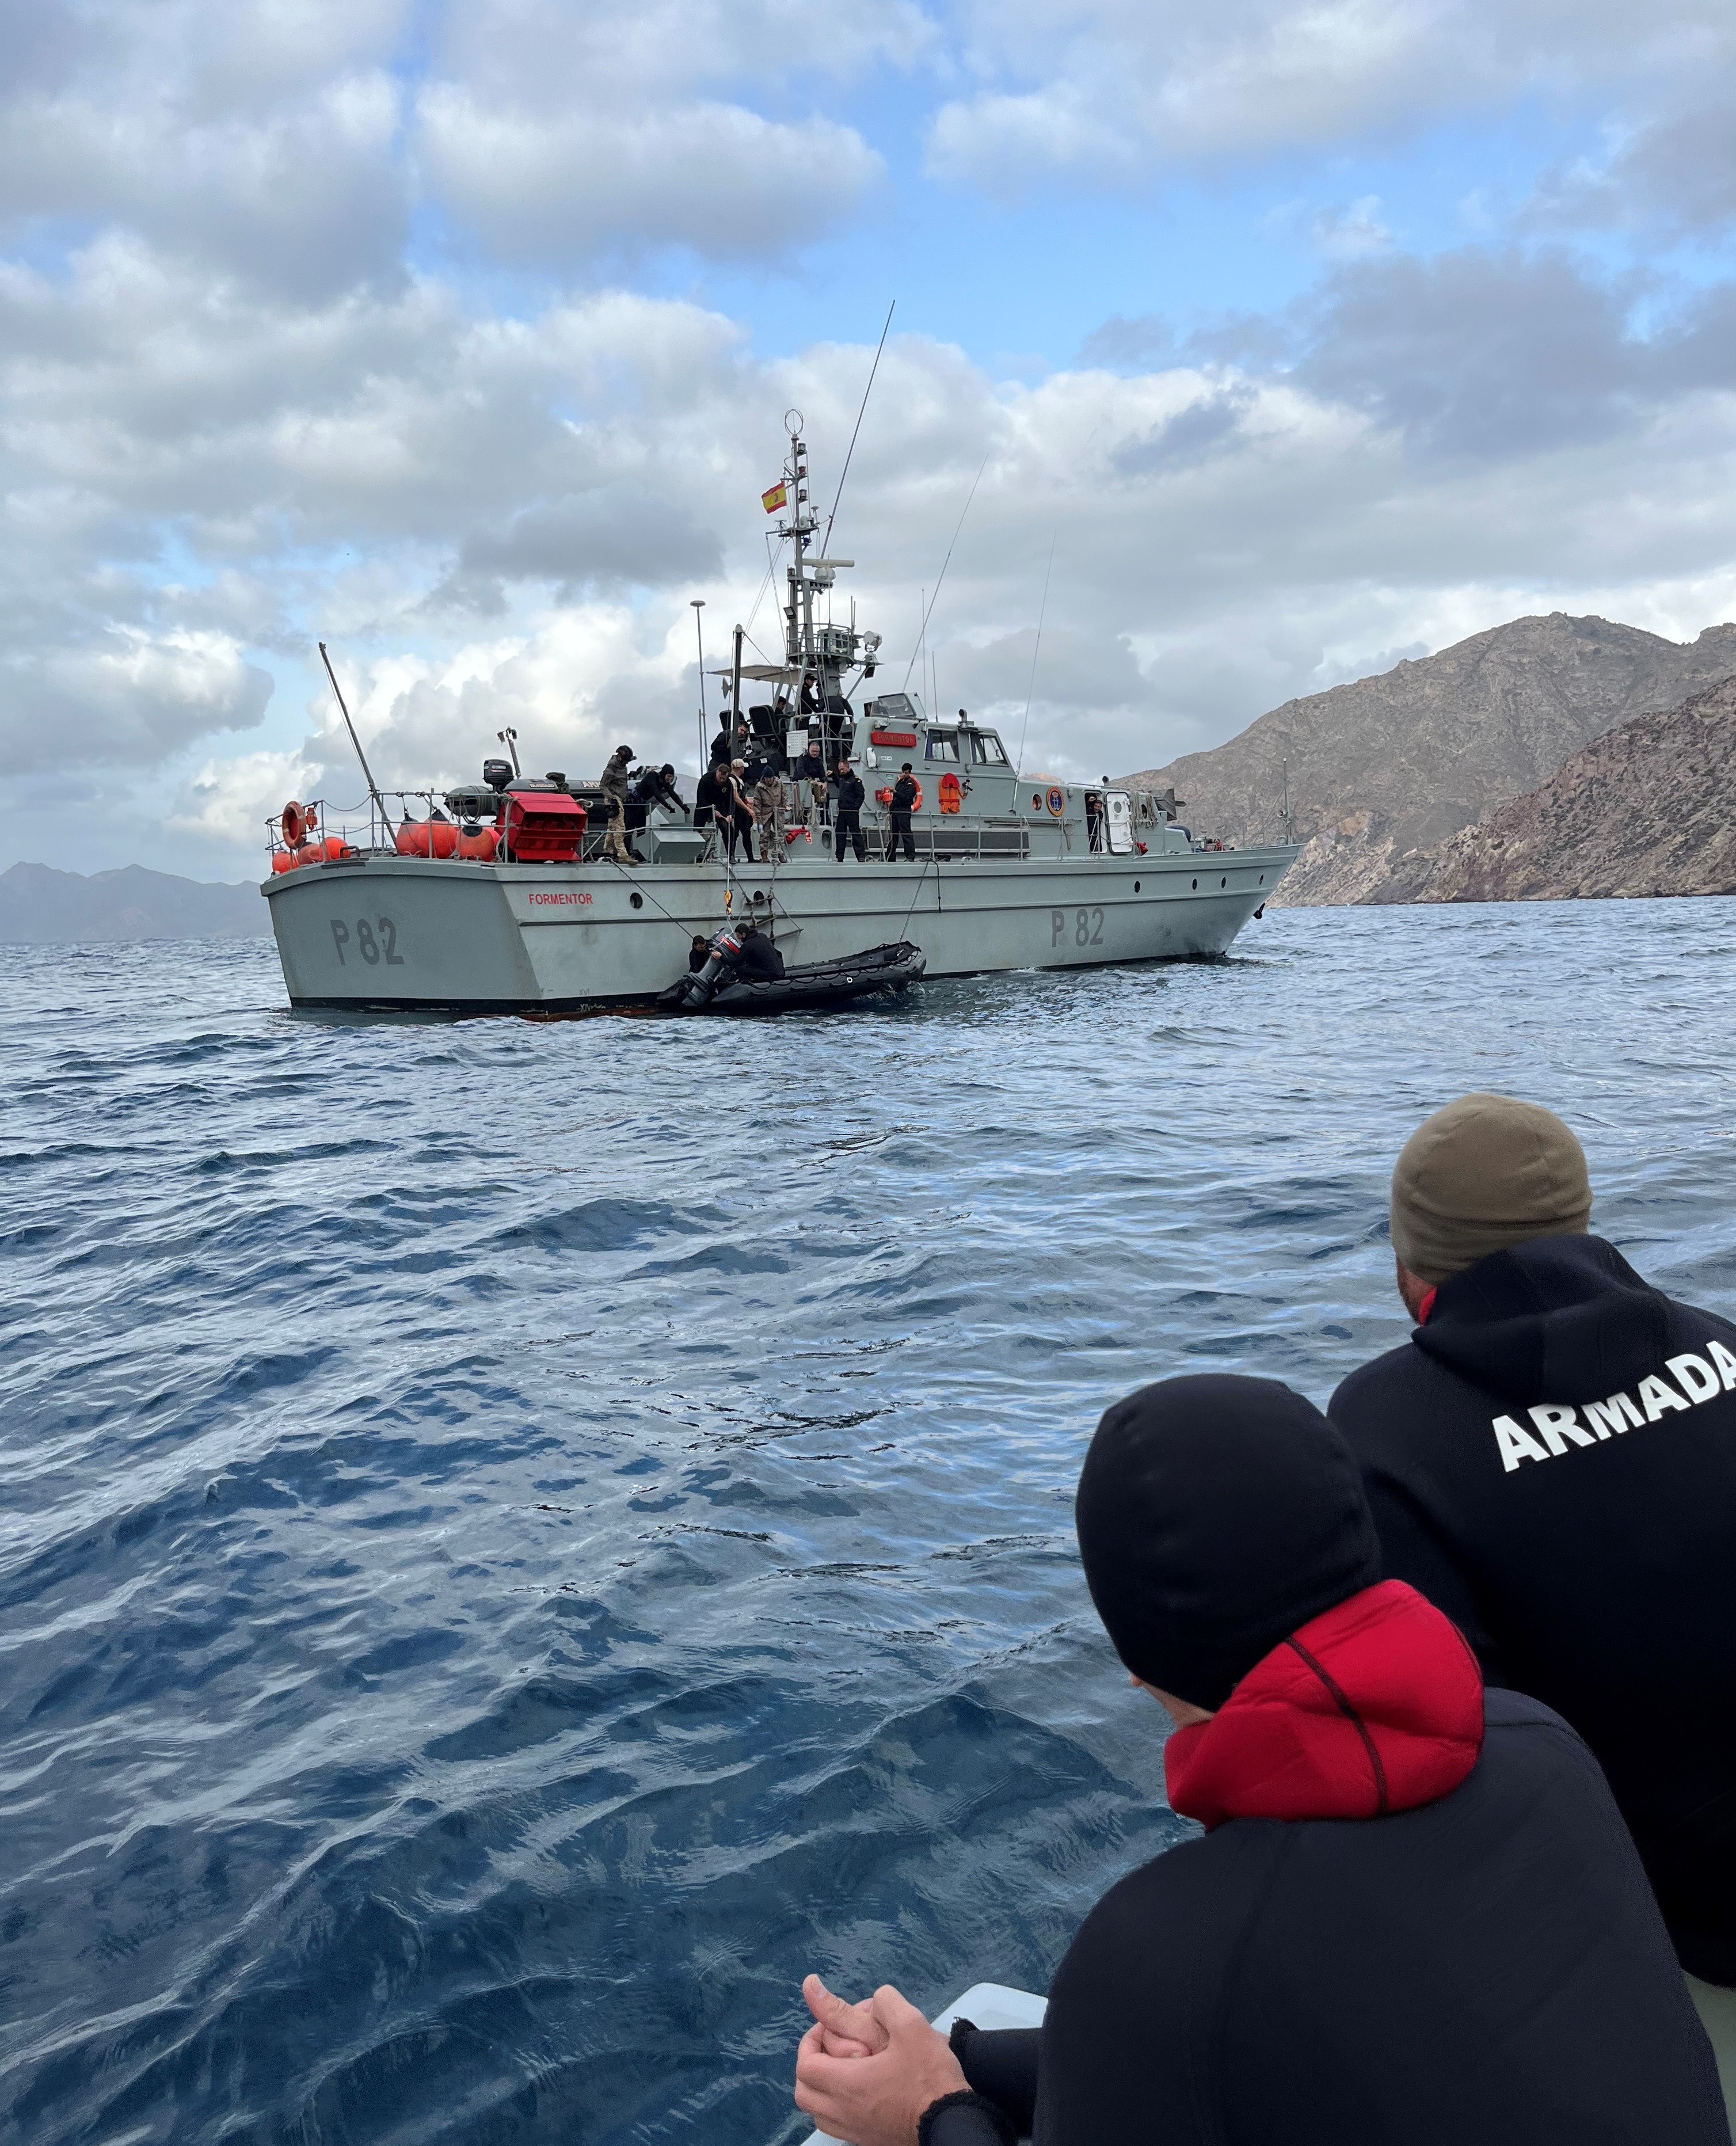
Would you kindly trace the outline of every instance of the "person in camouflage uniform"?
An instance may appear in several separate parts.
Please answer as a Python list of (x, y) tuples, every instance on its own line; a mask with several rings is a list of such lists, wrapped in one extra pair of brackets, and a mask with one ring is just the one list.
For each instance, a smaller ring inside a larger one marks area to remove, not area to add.
[(760, 836), (761, 861), (769, 862), (783, 855), (786, 846), (786, 795), (782, 778), (775, 772), (767, 770), (754, 785), (752, 801), (754, 816)]
[(606, 857), (627, 864), (636, 864), (641, 861), (633, 854), (626, 840), (626, 810), (628, 801), (628, 771), (634, 757), (633, 749), (626, 745), (617, 748), (603, 771), (600, 785), (606, 801), (608, 811), (604, 853)]

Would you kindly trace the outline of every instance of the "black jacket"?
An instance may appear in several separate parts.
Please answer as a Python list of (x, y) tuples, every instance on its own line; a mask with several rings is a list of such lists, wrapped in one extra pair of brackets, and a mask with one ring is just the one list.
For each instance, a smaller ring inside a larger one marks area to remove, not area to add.
[(1489, 1258), (1443, 1285), (1410, 1341), (1350, 1376), (1334, 1395), (1329, 1410), (1360, 1460), (1389, 1576), (1408, 1580), (1459, 1624), (1477, 1649), (1489, 1678), (1534, 1694), (1569, 1719), (1597, 1754), (1639, 1848), (1684, 1965), (1711, 1981), (1736, 1984), (1736, 1327), (1652, 1290), (1604, 1240), (1577, 1235), (1535, 1240)]
[[(1484, 1748), (1464, 1784), (1439, 1801), (1383, 1819), (1290, 1821), (1237, 1819), (1169, 1851), (1117, 1884), (1090, 1914), (1060, 1965), (1039, 2041), (1033, 2136), (1040, 2146), (1723, 2146), (1729, 2138), (1715, 2067), (1631, 1844), (1594, 1759), (1567, 1726), (1531, 1699), (1499, 1691), (1486, 1694)], [(982, 2034), (956, 2040), (968, 2079), (1005, 2109), (1021, 2133), (1031, 2124), (1029, 2036)], [(930, 2146), (990, 2146), (998, 2134), (983, 2112), (957, 2105), (932, 2119)]]
[(895, 812), (908, 813), (915, 807), (919, 787), (912, 776), (902, 774), (891, 790), (890, 810)]
[(841, 812), (859, 812), (866, 801), (866, 791), (861, 779), (852, 771), (836, 776), (835, 782), (838, 806)]
[(782, 956), (771, 941), (761, 933), (756, 931), (742, 935), (741, 941), (741, 967), (744, 977), (750, 981), (775, 981), (781, 978), (786, 971)]
[(701, 777), (696, 790), (696, 809), (724, 813), (726, 816), (733, 809), (737, 797), (733, 779), (726, 768), (715, 762), (705, 776)]

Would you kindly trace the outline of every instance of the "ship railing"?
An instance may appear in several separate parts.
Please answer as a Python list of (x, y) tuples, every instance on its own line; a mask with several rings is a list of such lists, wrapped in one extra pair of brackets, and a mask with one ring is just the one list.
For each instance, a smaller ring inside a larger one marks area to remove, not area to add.
[(302, 841), (292, 845), (286, 836), (282, 813), (264, 821), (267, 852), (272, 858), (302, 854), (315, 846), (325, 847), (327, 858), (348, 851), (361, 855), (397, 854), (397, 829), (405, 821), (427, 821), (437, 807), (448, 820), (443, 790), (385, 790), (356, 805), (335, 805), (322, 797), (310, 799), (298, 806), (305, 832)]
[[(917, 814), (911, 820), (911, 836), (918, 859), (949, 861), (1023, 861), (1031, 855), (1030, 829), (1018, 821), (996, 824), (948, 816), (933, 817)], [(867, 843), (885, 853), (890, 834), (890, 815), (885, 807), (876, 807), (870, 822), (863, 829)]]

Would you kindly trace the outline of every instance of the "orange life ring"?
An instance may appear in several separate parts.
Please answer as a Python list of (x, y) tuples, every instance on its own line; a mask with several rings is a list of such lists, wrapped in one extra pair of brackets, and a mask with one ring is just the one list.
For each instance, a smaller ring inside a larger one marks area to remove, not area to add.
[[(915, 793), (910, 810), (914, 812), (921, 809), (923, 800), (923, 795), (920, 784), (912, 777), (912, 785)], [(883, 806), (890, 808), (892, 803), (893, 790), (890, 787), (883, 787), (875, 793), (877, 801)]]
[(297, 849), (313, 832), (317, 825), (317, 810), (312, 806), (304, 806), (292, 798), (282, 810), (281, 824), (285, 846), (292, 851)]

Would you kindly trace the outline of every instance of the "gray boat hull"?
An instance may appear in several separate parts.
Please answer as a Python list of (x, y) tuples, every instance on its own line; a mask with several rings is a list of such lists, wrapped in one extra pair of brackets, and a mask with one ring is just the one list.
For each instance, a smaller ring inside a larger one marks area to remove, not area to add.
[(651, 1001), (685, 969), (692, 936), (756, 918), (792, 962), (840, 959), (867, 946), (909, 938), (924, 948), (929, 976), (1220, 956), (1273, 891), (1296, 852), (1276, 847), (1236, 851), (889, 864), (814, 858), (760, 868), (704, 864), (483, 865), (377, 855), (277, 875), (263, 885), (292, 1004), (308, 1007), (461, 1013), (551, 1012)]

